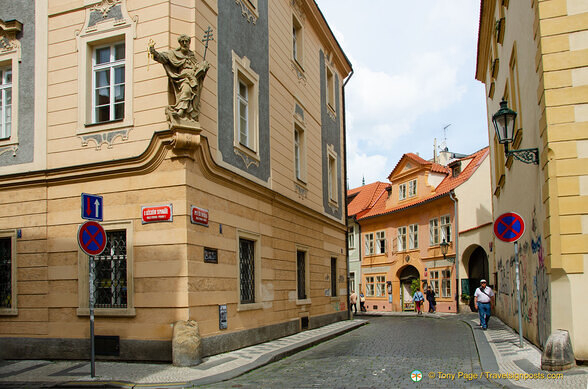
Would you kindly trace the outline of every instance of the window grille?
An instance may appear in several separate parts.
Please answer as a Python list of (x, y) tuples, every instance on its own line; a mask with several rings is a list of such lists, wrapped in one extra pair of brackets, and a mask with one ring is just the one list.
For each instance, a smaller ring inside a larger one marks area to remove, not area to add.
[(107, 244), (103, 252), (99, 255), (90, 257), (90, 261), (94, 275), (94, 285), (93, 292), (94, 294), (95, 308), (127, 308), (127, 262), (126, 239), (126, 230), (119, 231), (107, 231)]
[(255, 241), (244, 239), (239, 239), (239, 252), (240, 274), (240, 299), (242, 304), (255, 302), (255, 290), (254, 263), (255, 253), (254, 249)]
[(333, 257), (331, 259), (331, 296), (333, 297), (337, 296), (337, 258)]
[(11, 280), (12, 272), (12, 259), (11, 238), (0, 238), (0, 308), (12, 308), (12, 278)]
[(305, 267), (306, 253), (302, 251), (297, 251), (297, 291), (298, 299), (302, 300), (307, 298), (306, 293), (305, 285), (306, 275), (306, 271)]

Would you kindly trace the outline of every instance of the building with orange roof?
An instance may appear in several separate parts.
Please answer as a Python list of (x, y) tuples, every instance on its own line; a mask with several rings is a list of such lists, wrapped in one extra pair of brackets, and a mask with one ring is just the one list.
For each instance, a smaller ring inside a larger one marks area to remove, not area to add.
[(359, 292), (359, 286), (361, 278), (361, 253), (362, 251), (360, 242), (361, 236), (361, 226), (356, 219), (369, 210), (378, 199), (386, 192), (386, 188), (390, 186), (390, 183), (378, 182), (366, 185), (347, 191), (347, 201), (348, 217), (347, 221), (348, 231), (348, 244), (349, 288), (350, 292)]
[[(433, 288), (437, 297), (437, 309), (441, 312), (457, 312), (461, 300), (463, 309), (474, 291), (473, 285), (483, 278), (489, 278), (488, 252), (491, 248), (492, 232), (489, 151), (487, 147), (467, 156), (463, 156), (444, 151), (428, 161), (413, 153), (404, 154), (388, 177), (389, 183), (376, 183), (348, 192), (348, 199), (355, 195), (348, 204), (349, 217), (353, 215), (361, 230), (361, 277), (358, 287), (366, 296), (367, 310), (388, 311), (410, 311), (415, 309), (412, 300), (414, 279), (421, 288)], [(443, 256), (441, 248), (443, 241), (448, 242), (448, 252)]]

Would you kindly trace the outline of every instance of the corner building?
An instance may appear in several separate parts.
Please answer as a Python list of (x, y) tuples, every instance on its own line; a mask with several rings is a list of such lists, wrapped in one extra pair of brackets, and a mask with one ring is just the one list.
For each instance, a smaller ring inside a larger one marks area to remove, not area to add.
[[(519, 248), (522, 331), (525, 337), (543, 349), (553, 332), (563, 330), (568, 332), (576, 360), (588, 360), (588, 334), (585, 329), (588, 318), (584, 293), (588, 278), (586, 271), (588, 264), (588, 163), (588, 2), (580, 0), (521, 1), (495, 0), (481, 0), (476, 77), (486, 88), (492, 176), (492, 206), (495, 219), (506, 212), (516, 212), (524, 219), (527, 228), (518, 242)], [(519, 313), (516, 289), (516, 265), (513, 245), (496, 240), (494, 255), (497, 298), (496, 313), (505, 322), (517, 330)], [(517, 112), (514, 130), (514, 139), (508, 149), (537, 149), (538, 164), (526, 164), (505, 152), (504, 146), (499, 143), (491, 120), (503, 99), (507, 100), (509, 108)]]
[[(102, 359), (171, 361), (173, 323), (182, 320), (197, 321), (205, 357), (348, 318), (344, 182), (344, 129), (343, 86), (352, 69), (314, 0), (249, 0), (227, 1), (197, 0), (55, 0), (4, 2), (0, 10), (0, 67), (3, 97), (3, 117), (0, 144), (0, 358), (86, 359), (89, 355), (89, 273), (94, 267), (95, 329)], [(160, 52), (177, 48), (181, 34), (189, 35), (197, 60), (211, 63), (201, 88), (199, 121), (194, 126), (169, 125), (164, 111), (175, 99), (165, 69), (147, 54), (150, 43)], [(103, 253), (90, 258), (78, 247), (82, 192), (103, 196), (103, 225), (109, 242)], [(169, 216), (153, 220), (148, 211), (167, 209)], [(209, 27), (214, 39), (206, 41), (202, 39)]]

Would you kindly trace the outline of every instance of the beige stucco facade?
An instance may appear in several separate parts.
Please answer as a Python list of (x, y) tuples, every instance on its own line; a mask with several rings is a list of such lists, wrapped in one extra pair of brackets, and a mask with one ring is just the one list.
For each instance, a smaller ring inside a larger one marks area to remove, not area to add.
[[(482, 1), (476, 78), (486, 85), (492, 168), (493, 213), (495, 218), (505, 212), (518, 212), (525, 221), (527, 230), (519, 242), (521, 279), (523, 331), (525, 336), (542, 348), (553, 330), (561, 329), (569, 331), (576, 359), (588, 359), (588, 335), (583, 331), (588, 315), (584, 307), (583, 289), (587, 282), (588, 248), (586, 221), (588, 205), (586, 150), (588, 133), (586, 109), (588, 102), (588, 3), (578, 0), (523, 1)], [(498, 284), (497, 313), (512, 327), (518, 328), (513, 244), (496, 241), (494, 254)], [(508, 101), (509, 107), (517, 112), (516, 137), (511, 149), (539, 148), (539, 165), (525, 164), (504, 155), (503, 147), (497, 143), (491, 120), (503, 97)]]
[[(29, 10), (35, 14), (35, 109), (25, 115), (34, 115), (32, 163), (0, 162), (0, 237), (11, 249), (10, 305), (0, 308), (0, 358), (85, 358), (89, 355), (88, 258), (80, 249), (76, 238), (81, 220), (80, 194), (87, 193), (103, 195), (105, 231), (122, 231), (126, 238), (125, 307), (96, 308), (96, 335), (120, 336), (120, 359), (170, 361), (173, 324), (179, 320), (196, 320), (201, 335), (203, 355), (210, 355), (347, 318), (346, 225), (344, 207), (344, 134), (343, 83), (352, 68), (313, 1), (112, 0), (53, 0)], [(203, 85), (199, 123), (187, 128), (170, 126), (163, 111), (173, 98), (164, 68), (146, 54), (150, 39), (160, 52), (176, 48), (180, 33), (192, 37), (191, 47), (200, 61), (205, 51), (200, 38), (210, 25), (215, 39), (209, 42), (206, 59), (211, 65)], [(121, 120), (93, 123), (92, 69), (96, 47), (124, 42), (124, 113)], [(254, 142), (247, 147), (239, 143), (233, 122), (233, 83), (236, 70), (248, 76), (258, 94), (250, 102)], [(244, 280), (240, 257), (242, 240), (252, 244), (252, 301), (244, 301), (240, 293)], [(24, 113), (19, 111), (19, 126), (8, 141), (0, 141), (0, 154), (25, 152)], [(142, 206), (172, 205), (173, 219), (167, 222), (143, 223)], [(190, 222), (192, 205), (209, 211), (207, 226)], [(302, 45), (293, 59), (292, 24), (296, 19)], [(219, 306), (226, 306), (228, 329), (219, 328)], [(205, 250), (216, 252), (216, 263), (204, 261)], [(297, 260), (298, 252), (304, 253), (305, 265), (301, 274)], [(0, 20), (10, 20), (9, 10), (0, 11)], [(251, 33), (252, 40), (244, 43), (237, 36)], [(18, 63), (7, 57), (8, 66), (17, 67)], [(296, 291), (303, 285), (305, 299)], [(19, 96), (33, 91), (19, 89)]]

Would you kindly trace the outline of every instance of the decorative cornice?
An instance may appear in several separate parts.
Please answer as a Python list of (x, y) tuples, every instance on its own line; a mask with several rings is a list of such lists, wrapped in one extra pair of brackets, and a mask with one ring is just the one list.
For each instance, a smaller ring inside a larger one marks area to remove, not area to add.
[(20, 47), (20, 43), (16, 37), (16, 35), (22, 31), (23, 24), (16, 20), (13, 20), (6, 22), (0, 19), (0, 53), (7, 53), (15, 51), (18, 53), (18, 60), (21, 61)]
[(292, 8), (300, 20), (300, 22), (304, 22), (306, 18), (306, 16), (303, 10), (302, 4), (302, 0), (291, 0), (290, 4)]
[(121, 0), (103, 0), (100, 4), (96, 4), (96, 5), (90, 8), (90, 12), (92, 12), (96, 11), (101, 13), (103, 18), (106, 18), (111, 9), (116, 5), (121, 3)]

